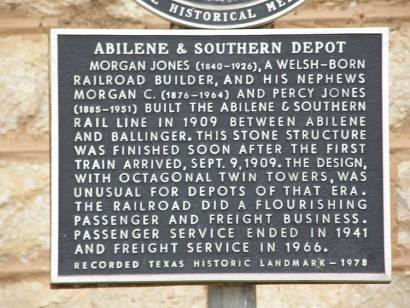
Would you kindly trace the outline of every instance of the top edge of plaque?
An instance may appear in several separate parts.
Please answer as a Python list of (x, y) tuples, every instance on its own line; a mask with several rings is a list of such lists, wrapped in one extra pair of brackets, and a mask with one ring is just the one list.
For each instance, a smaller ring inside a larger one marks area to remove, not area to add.
[(205, 29), (227, 29), (252, 28), (265, 25), (290, 12), (303, 3), (305, 0), (287, 0), (283, 1), (271, 0), (171, 0), (167, 1), (155, 0), (134, 0), (140, 5), (157, 15), (174, 23), (184, 27), (200, 28)]

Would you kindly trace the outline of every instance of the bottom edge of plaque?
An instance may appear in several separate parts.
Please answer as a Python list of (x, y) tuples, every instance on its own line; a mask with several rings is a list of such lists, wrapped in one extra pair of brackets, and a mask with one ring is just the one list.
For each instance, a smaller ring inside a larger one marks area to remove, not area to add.
[(392, 278), (391, 275), (384, 273), (345, 273), (341, 274), (337, 273), (318, 274), (298, 273), (293, 274), (168, 274), (164, 275), (158, 274), (152, 275), (148, 274), (144, 275), (92, 275), (70, 276), (66, 275), (52, 276), (50, 283), (58, 285), (61, 284), (100, 284), (165, 284), (173, 283), (178, 284), (184, 284), (219, 283), (223, 282), (232, 283), (273, 283), (278, 282), (301, 283), (390, 283)]

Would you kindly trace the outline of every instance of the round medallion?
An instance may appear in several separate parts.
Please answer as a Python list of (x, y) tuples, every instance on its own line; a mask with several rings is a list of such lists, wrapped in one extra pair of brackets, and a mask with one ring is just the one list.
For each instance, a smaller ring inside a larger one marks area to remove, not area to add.
[(153, 12), (175, 23), (185, 26), (197, 28), (223, 29), (236, 28), (254, 27), (271, 22), (280, 16), (289, 12), (305, 0), (135, 0), (139, 3)]

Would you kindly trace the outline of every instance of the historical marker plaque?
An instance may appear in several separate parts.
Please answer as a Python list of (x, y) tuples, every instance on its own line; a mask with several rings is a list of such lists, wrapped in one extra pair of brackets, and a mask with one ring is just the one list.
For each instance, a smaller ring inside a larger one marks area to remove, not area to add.
[(140, 4), (158, 15), (178, 24), (196, 28), (206, 28), (221, 29), (253, 27), (266, 24), (291, 11), (305, 1), (303, 0), (171, 0), (167, 1), (149, 0), (135, 0)]
[(383, 29), (324, 29), (320, 30), (170, 31), (52, 30), (52, 283), (248, 281), (390, 281), (390, 252), (387, 90), (387, 31)]

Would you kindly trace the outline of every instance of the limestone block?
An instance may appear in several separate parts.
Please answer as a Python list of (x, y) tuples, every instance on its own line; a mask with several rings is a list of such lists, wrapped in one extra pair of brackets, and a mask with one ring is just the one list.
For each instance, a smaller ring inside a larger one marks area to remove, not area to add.
[(398, 245), (403, 246), (410, 249), (410, 161), (406, 161), (399, 164), (398, 169), (398, 185), (397, 192), (398, 206), (397, 210), (398, 228)]
[(206, 308), (206, 289), (201, 286), (146, 287), (108, 288), (91, 288), (62, 290), (54, 289), (50, 289), (48, 282), (48, 278), (40, 278), (21, 281), (4, 282), (0, 284), (0, 307), (11, 307), (15, 308), (38, 307), (105, 307), (126, 308), (130, 307), (143, 308)]
[(382, 308), (386, 307), (407, 308), (410, 301), (410, 275), (406, 274), (393, 274), (393, 280), (391, 284), (383, 285), (350, 284), (302, 285), (259, 286), (257, 290), (258, 294), (258, 307), (263, 308), (305, 307), (325, 308), (330, 307), (367, 307)]
[(8, 9), (16, 11), (20, 11), (25, 13), (31, 10), (32, 14), (52, 15), (56, 15), (64, 13), (74, 9), (80, 10), (90, 5), (90, 3), (95, 1), (89, 0), (39, 0), (35, 1), (29, 0), (3, 0), (0, 4), (0, 8)]
[(408, 72), (410, 71), (410, 23), (401, 23), (396, 28), (391, 30), (390, 47), (390, 124), (394, 127), (400, 127), (405, 119), (410, 116), (410, 76)]
[(122, 20), (130, 22), (139, 22), (143, 24), (149, 28), (169, 28), (169, 22), (162, 18), (156, 15), (151, 13), (147, 10), (135, 2), (137, 1), (123, 0), (118, 0), (106, 5), (105, 10), (107, 14), (118, 21)]
[[(50, 211), (49, 202), (49, 166), (47, 163), (41, 164), (34, 164), (18, 162), (10, 162), (0, 161), (0, 244), (0, 263), (8, 261), (19, 262), (23, 263), (32, 261), (44, 256), (48, 258), (49, 244), (49, 215)], [(8, 269), (0, 265), (0, 271)]]
[(65, 27), (68, 25), (75, 25), (75, 27), (105, 27), (109, 26), (122, 28), (127, 27), (131, 28), (139, 25), (138, 28), (150, 26), (157, 28), (169, 27), (169, 23), (146, 10), (139, 5), (133, 0), (41, 0), (37, 1), (25, 0), (8, 0), (0, 2), (0, 11), (16, 16), (58, 18), (58, 27)]
[(31, 134), (36, 135), (40, 135), (48, 132), (48, 42), (47, 35), (37, 34), (27, 35), (0, 36), (0, 130), (0, 134), (4, 134), (11, 131), (23, 128), (29, 129)]

